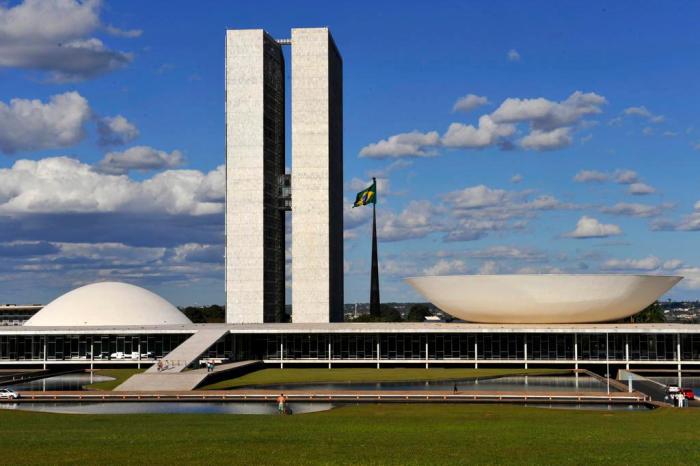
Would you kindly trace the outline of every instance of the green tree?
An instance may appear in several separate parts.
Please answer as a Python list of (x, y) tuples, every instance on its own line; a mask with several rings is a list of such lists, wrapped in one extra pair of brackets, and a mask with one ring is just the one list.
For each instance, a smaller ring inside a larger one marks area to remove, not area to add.
[(630, 322), (635, 323), (661, 323), (665, 322), (665, 318), (664, 314), (663, 309), (659, 302), (657, 300), (646, 308), (634, 315), (630, 317)]
[(414, 322), (421, 322), (425, 320), (425, 317), (431, 315), (428, 306), (421, 304), (414, 304), (410, 308), (405, 321)]
[(392, 306), (387, 304), (381, 304), (380, 307), (380, 317), (381, 321), (386, 322), (400, 322), (403, 320), (399, 311)]

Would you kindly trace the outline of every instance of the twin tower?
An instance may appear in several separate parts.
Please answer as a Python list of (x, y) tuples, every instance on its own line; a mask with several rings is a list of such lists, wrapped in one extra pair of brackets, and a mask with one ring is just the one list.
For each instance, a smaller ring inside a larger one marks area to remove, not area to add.
[[(327, 27), (291, 30), (291, 39), (275, 40), (263, 30), (227, 30), (226, 41), (226, 318), (228, 323), (257, 323), (282, 321), (284, 317), (286, 248), (285, 243), (285, 212), (291, 210), (292, 321), (300, 324), (343, 321), (343, 140), (342, 59)], [(284, 46), (291, 46), (291, 174), (285, 174), (286, 80)]]

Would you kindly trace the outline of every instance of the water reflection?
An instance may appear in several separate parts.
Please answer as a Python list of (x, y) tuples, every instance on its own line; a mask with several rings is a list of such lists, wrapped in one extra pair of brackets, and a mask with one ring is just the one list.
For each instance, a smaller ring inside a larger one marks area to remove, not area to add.
[(67, 374), (45, 378), (28, 382), (24, 382), (13, 385), (7, 386), (16, 391), (78, 391), (85, 390), (83, 387), (92, 383), (114, 380), (112, 377), (83, 373), (76, 373), (72, 374)]
[[(543, 391), (550, 392), (566, 391), (607, 392), (607, 385), (595, 378), (587, 376), (564, 375), (562, 376), (511, 376), (495, 378), (469, 379), (446, 381), (394, 382), (360, 383), (346, 382), (295, 384), (287, 384), (256, 386), (255, 388), (264, 388), (274, 390), (385, 390), (453, 390), (456, 384), (458, 391), (508, 391), (531, 392)], [(610, 391), (615, 391), (612, 386)]]
[(570, 404), (559, 403), (555, 404), (526, 404), (524, 406), (550, 409), (577, 410), (611, 411), (648, 411), (653, 409), (645, 405), (637, 404), (595, 404), (591, 403), (581, 404)]
[[(0, 403), (0, 409), (4, 409), (43, 412), (70, 414), (209, 414), (252, 414), (265, 415), (278, 414), (276, 403), (250, 402), (243, 403), (219, 402), (113, 402), (45, 403), (41, 403)], [(291, 402), (289, 406), (293, 414), (302, 414), (330, 410), (336, 406), (330, 403), (313, 403)]]

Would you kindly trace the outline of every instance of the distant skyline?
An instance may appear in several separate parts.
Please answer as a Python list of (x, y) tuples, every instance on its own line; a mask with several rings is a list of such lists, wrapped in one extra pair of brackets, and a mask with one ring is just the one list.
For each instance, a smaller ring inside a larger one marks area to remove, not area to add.
[(383, 301), (423, 301), (402, 279), (413, 275), (463, 273), (654, 273), (686, 276), (667, 297), (700, 298), (700, 156), (699, 5), (693, 2), (528, 2), (257, 2), (237, 2), (24, 0), (0, 3), (0, 288), (0, 303), (46, 302), (79, 285), (101, 280), (127, 281), (151, 289), (177, 305), (224, 303), (224, 40), (226, 28), (262, 28), (279, 38), (287, 38), (292, 27), (329, 26), (344, 60), (345, 302), (368, 302), (372, 209), (351, 209), (354, 195), (377, 177), (381, 294)]

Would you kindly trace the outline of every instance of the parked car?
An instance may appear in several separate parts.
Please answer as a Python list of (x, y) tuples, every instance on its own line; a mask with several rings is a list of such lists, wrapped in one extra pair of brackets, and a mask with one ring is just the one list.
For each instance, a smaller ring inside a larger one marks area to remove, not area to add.
[(683, 394), (687, 400), (695, 400), (695, 396), (694, 392), (692, 388), (681, 388), (680, 390)]
[(108, 352), (101, 352), (97, 354), (96, 354), (94, 359), (98, 360), (109, 359), (110, 359), (110, 353)]
[(676, 385), (668, 385), (667, 390), (666, 389), (667, 394), (676, 394), (681, 392), (681, 389)]
[(126, 356), (124, 352), (115, 352), (110, 355), (110, 359), (116, 359), (121, 360), (126, 358)]
[(10, 389), (4, 388), (0, 390), (0, 399), (6, 399), (15, 400), (21, 397), (20, 396), (17, 392), (16, 392)]
[(155, 356), (154, 352), (150, 351), (149, 352), (143, 353), (141, 354), (141, 358), (144, 359), (154, 359), (155, 357)]

